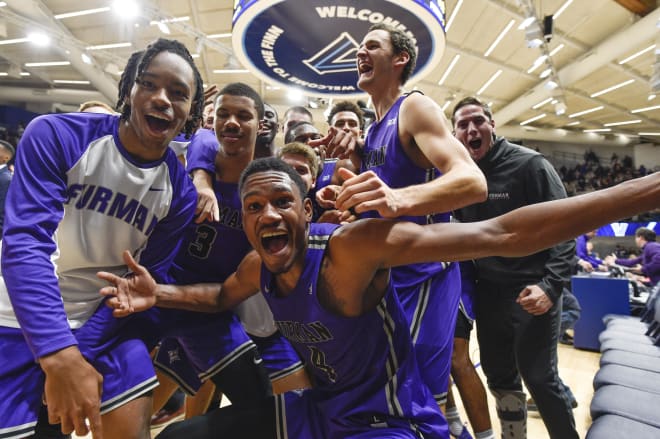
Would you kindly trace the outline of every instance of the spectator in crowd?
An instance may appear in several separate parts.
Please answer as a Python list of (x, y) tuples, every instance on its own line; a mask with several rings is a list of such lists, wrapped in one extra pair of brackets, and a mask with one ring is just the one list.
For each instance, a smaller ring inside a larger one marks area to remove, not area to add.
[(614, 259), (613, 264), (629, 267), (637, 267), (640, 274), (648, 277), (648, 284), (652, 287), (658, 284), (660, 280), (660, 243), (656, 242), (656, 233), (648, 228), (640, 227), (635, 231), (635, 242), (637, 247), (641, 249), (642, 253), (639, 257), (627, 259), (613, 257)]

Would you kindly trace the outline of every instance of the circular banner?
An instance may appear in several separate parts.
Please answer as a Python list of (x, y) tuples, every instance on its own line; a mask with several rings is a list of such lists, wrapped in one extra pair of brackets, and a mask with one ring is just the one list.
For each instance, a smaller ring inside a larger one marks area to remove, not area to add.
[(382, 23), (389, 24), (405, 32), (414, 40), (419, 51), (416, 68), (411, 77), (410, 83), (422, 78), (439, 65), (445, 45), (445, 0), (362, 0), (358, 1), (298, 0), (235, 0), (232, 39), (234, 53), (241, 63), (263, 81), (276, 85), (299, 88), (306, 94), (319, 97), (352, 97), (364, 94), (357, 87), (356, 54), (360, 43), (371, 25)]

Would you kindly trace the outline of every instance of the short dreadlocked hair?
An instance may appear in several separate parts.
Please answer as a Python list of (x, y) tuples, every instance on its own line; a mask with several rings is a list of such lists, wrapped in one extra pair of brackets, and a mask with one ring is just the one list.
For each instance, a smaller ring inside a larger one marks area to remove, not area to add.
[(136, 80), (145, 70), (149, 65), (155, 56), (162, 52), (169, 52), (177, 55), (184, 59), (192, 68), (195, 80), (195, 88), (190, 117), (186, 122), (182, 131), (188, 139), (192, 134), (202, 118), (204, 101), (203, 94), (203, 81), (194, 61), (186, 47), (180, 41), (160, 38), (152, 43), (143, 51), (134, 53), (130, 58), (120, 80), (117, 106), (121, 114), (121, 120), (128, 120), (131, 114), (130, 99), (131, 90)]

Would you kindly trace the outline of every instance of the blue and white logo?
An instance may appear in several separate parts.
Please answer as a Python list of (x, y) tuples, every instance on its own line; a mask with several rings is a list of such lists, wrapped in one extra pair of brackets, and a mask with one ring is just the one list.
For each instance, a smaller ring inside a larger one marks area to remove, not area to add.
[(234, 10), (232, 39), (234, 52), (238, 59), (257, 76), (266, 82), (287, 87), (298, 87), (307, 94), (322, 97), (350, 97), (364, 94), (357, 87), (356, 54), (361, 40), (373, 24), (383, 23), (391, 25), (407, 33), (416, 43), (418, 50), (417, 66), (409, 82), (421, 79), (433, 70), (440, 62), (445, 45), (444, 28), (445, 9), (444, 0), (345, 0), (336, 2), (325, 0), (236, 0)]

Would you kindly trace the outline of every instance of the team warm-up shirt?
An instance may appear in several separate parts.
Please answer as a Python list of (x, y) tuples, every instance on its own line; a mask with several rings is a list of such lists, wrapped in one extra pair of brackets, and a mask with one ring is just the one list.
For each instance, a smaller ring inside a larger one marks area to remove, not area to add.
[(97, 278), (96, 273), (102, 269), (122, 276), (126, 271), (121, 252), (128, 249), (159, 280), (164, 279), (178, 248), (183, 229), (190, 221), (195, 210), (196, 195), (193, 185), (173, 152), (168, 149), (161, 160), (142, 164), (132, 158), (118, 139), (119, 118), (111, 115), (78, 113), (42, 116), (32, 121), (26, 129), (18, 148), (16, 171), (7, 199), (2, 259), (2, 271), (6, 285), (0, 281), (0, 326), (21, 327), (35, 356), (39, 357), (77, 343), (70, 329), (80, 328), (102, 301), (98, 290), (107, 283)]

